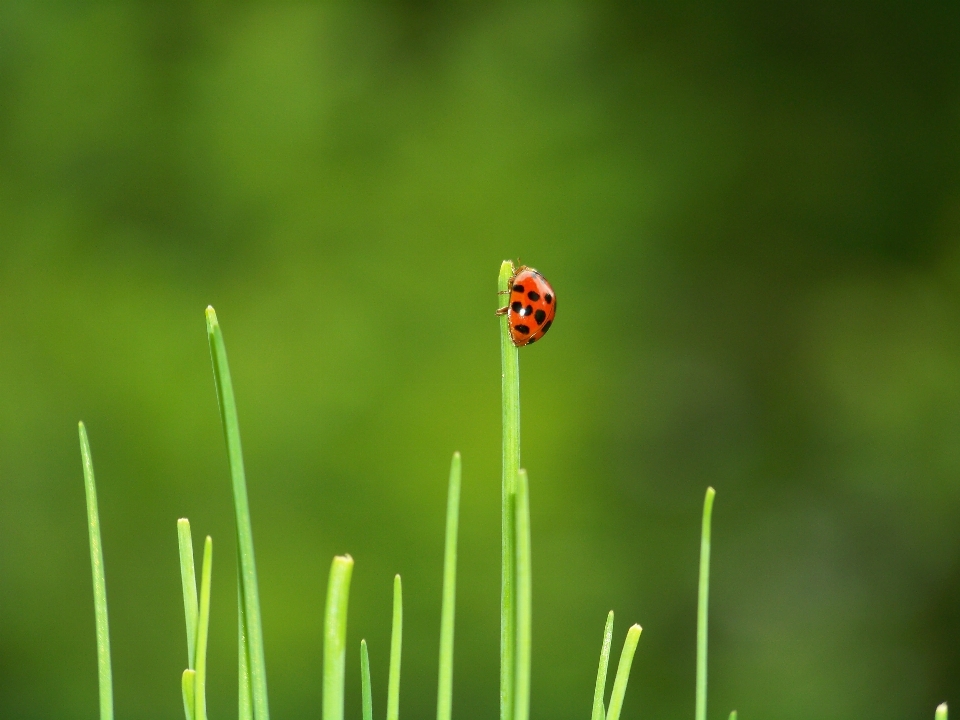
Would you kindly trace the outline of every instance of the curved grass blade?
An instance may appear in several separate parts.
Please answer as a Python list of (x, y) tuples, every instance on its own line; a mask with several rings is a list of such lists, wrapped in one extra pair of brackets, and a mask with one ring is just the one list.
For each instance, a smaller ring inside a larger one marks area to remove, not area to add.
[(250, 674), (249, 648), (247, 643), (245, 614), (241, 581), (238, 575), (238, 720), (253, 720), (253, 703)]
[(331, 565), (327, 593), (325, 615), (322, 720), (343, 720), (344, 712), (345, 654), (350, 583), (354, 560), (348, 555), (334, 557)]
[(516, 491), (516, 572), (517, 576), (515, 597), (517, 609), (516, 632), (516, 677), (514, 689), (515, 697), (514, 720), (528, 720), (530, 707), (531, 654), (532, 634), (532, 582), (529, 484), (526, 470), (518, 470)]
[(628, 631), (621, 654), (609, 704), (606, 720), (619, 720), (633, 659), (642, 630), (640, 626), (635, 624)]
[(100, 715), (101, 720), (113, 720), (113, 703), (112, 670), (103, 554), (94, 471), (88, 438), (84, 424), (79, 422), (79, 433), (85, 489), (95, 611), (96, 643), (97, 647)]
[(248, 653), (250, 686), (255, 720), (268, 720), (269, 713), (261, 615), (251, 522), (237, 412), (223, 336), (215, 311), (212, 307), (208, 307), (205, 314), (215, 382), (228, 455), (228, 461), (232, 483), (237, 529), (241, 598), (244, 608), (243, 617)]
[(195, 651), (198, 616), (198, 601), (193, 544), (189, 520), (183, 517), (177, 523), (180, 564), (185, 616), (188, 652), (188, 669), (195, 669)]
[[(515, 592), (516, 567), (515, 502), (516, 479), (520, 463), (520, 434), (519, 368), (518, 349), (511, 341), (507, 316), (503, 315), (500, 320), (502, 367), (502, 437), (501, 570), (501, 652), (500, 675), (500, 720), (513, 720), (515, 700), (516, 648), (516, 622), (517, 612)], [(504, 261), (501, 266), (498, 281), (498, 292), (507, 292), (514, 269), (511, 261)], [(498, 293), (498, 298), (508, 297)]]
[(608, 614), (605, 626), (597, 677), (591, 720), (604, 720), (605, 714), (604, 702), (605, 686), (608, 669), (609, 657), (611, 648), (614, 619), (614, 613), (612, 609)]
[(713, 487), (708, 487), (705, 497), (703, 511), (698, 596), (697, 623), (696, 696), (695, 720), (706, 720), (707, 686), (707, 655), (709, 575), (711, 540), (711, 525), (712, 509), (715, 493)]
[(443, 580), (437, 709), (437, 720), (450, 720), (452, 711), (452, 697), (456, 588), (457, 553), (461, 472), (461, 461), (460, 452), (455, 452), (452, 459), (449, 479), (446, 524)]
[(393, 611), (389, 673), (388, 677), (387, 720), (398, 720), (399, 712), (399, 696), (402, 644), (403, 611), (401, 578), (399, 574), (394, 578), (393, 601)]
[(212, 571), (212, 538), (208, 535), (205, 541), (202, 565), (197, 632), (196, 655), (196, 674), (194, 682), (195, 701), (194, 708), (194, 720), (206, 720), (206, 699), (205, 695), (206, 675), (206, 657), (209, 629), (210, 602)]
[(362, 720), (373, 720), (372, 705), (372, 696), (369, 660), (367, 644), (365, 640), (361, 640), (361, 679), (362, 701)]

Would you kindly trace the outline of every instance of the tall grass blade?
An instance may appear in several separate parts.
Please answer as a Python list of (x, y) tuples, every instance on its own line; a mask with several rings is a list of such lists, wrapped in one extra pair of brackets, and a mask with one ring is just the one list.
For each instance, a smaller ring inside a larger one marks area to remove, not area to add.
[(197, 628), (195, 689), (194, 720), (206, 720), (206, 698), (205, 694), (206, 678), (206, 657), (209, 631), (210, 604), (212, 569), (212, 538), (208, 535), (205, 540), (201, 574), (201, 581), (199, 601), (199, 612)]
[[(516, 478), (520, 463), (520, 434), (519, 367), (518, 350), (511, 340), (507, 316), (503, 315), (500, 320), (502, 367), (502, 446), (501, 561), (501, 640), (500, 685), (500, 720), (513, 720), (515, 700), (516, 648), (516, 621), (517, 613), (515, 591), (516, 568), (515, 503)], [(507, 291), (514, 269), (511, 261), (504, 261), (501, 266), (498, 282), (498, 292)], [(505, 302), (508, 295), (498, 294), (498, 303)]]
[(729, 716), (729, 720), (737, 720), (737, 710), (732, 710)]
[(177, 523), (180, 566), (184, 604), (188, 654), (188, 669), (195, 669), (195, 652), (198, 616), (198, 600), (195, 569), (194, 551), (190, 526), (188, 519), (182, 517)]
[(604, 700), (606, 679), (608, 671), (609, 656), (611, 648), (614, 619), (614, 612), (612, 609), (608, 614), (605, 626), (600, 657), (595, 690), (591, 720), (604, 720), (605, 715)]
[(362, 720), (373, 720), (372, 703), (372, 696), (368, 650), (367, 645), (365, 640), (361, 640), (361, 679), (362, 701)]
[(240, 569), (241, 598), (244, 608), (245, 634), (248, 650), (250, 684), (255, 720), (268, 720), (269, 714), (262, 625), (252, 530), (236, 404), (230, 374), (223, 336), (215, 311), (212, 307), (208, 307), (205, 314), (215, 382), (228, 455), (235, 509)]
[(633, 659), (642, 630), (640, 626), (635, 624), (628, 631), (621, 654), (609, 704), (606, 720), (619, 720)]
[(95, 611), (96, 643), (97, 647), (100, 715), (101, 720), (113, 720), (113, 701), (112, 672), (104, 564), (95, 480), (93, 464), (88, 438), (84, 424), (79, 422), (79, 433), (85, 489)]
[(946, 702), (942, 702), (936, 709), (935, 716), (935, 720), (947, 720), (948, 716), (948, 707)]
[(703, 510), (699, 578), (697, 620), (696, 696), (695, 720), (705, 720), (707, 700), (707, 658), (709, 576), (711, 541), (711, 525), (712, 509), (715, 493), (712, 487), (707, 488)]
[(449, 478), (446, 523), (443, 581), (437, 705), (437, 720), (451, 720), (452, 700), (456, 588), (457, 555), (461, 472), (461, 454), (457, 452), (453, 455)]
[(516, 504), (516, 547), (517, 551), (516, 568), (517, 577), (516, 588), (517, 621), (515, 698), (514, 720), (528, 720), (530, 707), (531, 657), (532, 633), (532, 579), (529, 486), (527, 472), (519, 469), (517, 481)]
[(387, 720), (398, 720), (399, 712), (399, 697), (401, 662), (403, 617), (402, 590), (401, 578), (399, 574), (394, 578), (393, 599), (393, 610), (389, 673), (388, 677)]
[(330, 571), (325, 609), (322, 720), (344, 720), (344, 694), (346, 637), (350, 584), (354, 562), (350, 555), (334, 557)]

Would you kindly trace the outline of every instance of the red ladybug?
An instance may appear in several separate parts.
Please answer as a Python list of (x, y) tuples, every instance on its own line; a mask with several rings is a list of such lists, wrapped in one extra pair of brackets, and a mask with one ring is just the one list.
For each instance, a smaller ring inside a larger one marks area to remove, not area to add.
[(540, 339), (551, 327), (556, 311), (556, 296), (549, 282), (535, 269), (521, 265), (509, 280), (509, 305), (497, 311), (498, 315), (507, 314), (511, 338), (515, 346), (520, 347), (531, 344)]

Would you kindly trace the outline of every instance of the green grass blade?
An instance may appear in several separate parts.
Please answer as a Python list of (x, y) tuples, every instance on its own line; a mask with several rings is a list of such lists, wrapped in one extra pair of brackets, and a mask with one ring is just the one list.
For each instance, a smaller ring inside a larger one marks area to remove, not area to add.
[(604, 720), (605, 714), (604, 702), (605, 686), (612, 640), (614, 613), (612, 609), (608, 614), (605, 626), (599, 663), (591, 720)]
[(947, 720), (948, 716), (948, 707), (946, 702), (939, 704), (936, 709), (935, 714), (935, 720)]
[(453, 455), (449, 478), (445, 542), (441, 621), (441, 630), (438, 681), (437, 720), (450, 720), (452, 711), (452, 700), (454, 645), (457, 553), (461, 475), (461, 458), (458, 452)]
[[(520, 461), (520, 434), (519, 367), (518, 349), (511, 341), (507, 316), (500, 317), (502, 365), (502, 488), (501, 523), (502, 532), (501, 549), (501, 647), (500, 680), (500, 720), (513, 720), (515, 700), (516, 647), (516, 621), (517, 613), (515, 591), (516, 561), (515, 497), (516, 479)], [(509, 281), (513, 274), (513, 263), (505, 260), (501, 265), (497, 289), (502, 292), (509, 289)], [(498, 295), (498, 306), (506, 302), (507, 294)]]
[(246, 627), (242, 587), (238, 576), (238, 705), (238, 720), (253, 720), (253, 701), (252, 697), (249, 667), (249, 650), (246, 635)]
[(402, 588), (401, 578), (399, 574), (394, 578), (393, 599), (393, 610), (389, 673), (388, 677), (387, 720), (398, 720), (399, 712), (399, 697), (401, 662), (403, 617)]
[(361, 640), (361, 679), (362, 701), (362, 720), (373, 720), (372, 701), (372, 696), (368, 650), (367, 645), (365, 640)]
[(212, 538), (208, 535), (205, 541), (201, 574), (198, 623), (197, 627), (195, 691), (194, 720), (206, 720), (206, 699), (205, 695), (206, 673), (206, 657), (209, 629), (210, 602), (212, 571)]
[(334, 557), (330, 571), (325, 609), (322, 720), (343, 720), (344, 708), (345, 660), (347, 622), (350, 584), (354, 560), (349, 555)]
[(93, 463), (88, 438), (83, 422), (78, 425), (85, 487), (95, 612), (96, 639), (98, 664), (100, 714), (101, 720), (113, 720), (113, 701), (112, 672), (104, 564)]
[(640, 626), (635, 624), (628, 631), (621, 654), (609, 704), (606, 720), (619, 720), (633, 659), (642, 630)]
[(711, 542), (710, 538), (712, 510), (715, 492), (711, 486), (707, 488), (703, 510), (698, 597), (697, 622), (696, 694), (695, 720), (705, 720), (707, 699), (707, 655), (709, 576)]
[(729, 720), (737, 720), (737, 710), (732, 710), (729, 716)]
[(235, 509), (240, 565), (241, 595), (244, 606), (245, 633), (248, 649), (250, 682), (255, 720), (268, 720), (269, 714), (262, 625), (252, 531), (236, 405), (222, 331), (213, 308), (209, 306), (206, 310), (206, 320), (215, 382), (228, 455)]
[(519, 469), (517, 481), (516, 504), (516, 526), (517, 550), (516, 571), (517, 575), (516, 590), (517, 619), (515, 700), (514, 720), (528, 720), (530, 707), (531, 654), (532, 634), (532, 579), (529, 486), (527, 472)]
[(198, 601), (193, 544), (189, 521), (184, 518), (177, 521), (180, 566), (184, 604), (188, 652), (188, 669), (195, 669), (195, 649), (198, 615)]
[(193, 669), (185, 669), (182, 675), (182, 692), (184, 704), (184, 708), (186, 720), (194, 720), (195, 696), (195, 687), (196, 671)]

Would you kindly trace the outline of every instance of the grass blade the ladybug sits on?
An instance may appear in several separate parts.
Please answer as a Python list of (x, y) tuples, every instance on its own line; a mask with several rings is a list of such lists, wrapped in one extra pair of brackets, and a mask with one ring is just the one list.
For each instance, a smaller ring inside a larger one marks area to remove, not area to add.
[(516, 586), (515, 595), (517, 608), (516, 631), (516, 667), (514, 720), (528, 720), (530, 711), (531, 644), (532, 634), (532, 584), (529, 485), (526, 471), (521, 469), (517, 474), (516, 497)]
[[(518, 350), (511, 339), (508, 317), (504, 315), (500, 316), (502, 372), (502, 435), (501, 535), (501, 655), (500, 678), (500, 720), (514, 720), (516, 657), (516, 623), (517, 611), (515, 591), (516, 571), (516, 534), (515, 519), (516, 481), (520, 463), (520, 433), (519, 363)], [(501, 265), (498, 282), (498, 293), (508, 293), (514, 270), (513, 262), (506, 260)], [(503, 294), (498, 294), (498, 308)]]
[(95, 479), (91, 451), (84, 423), (79, 422), (79, 437), (84, 478), (93, 584), (98, 668), (100, 716), (101, 720), (113, 720), (113, 696), (111, 656), (103, 554)]

